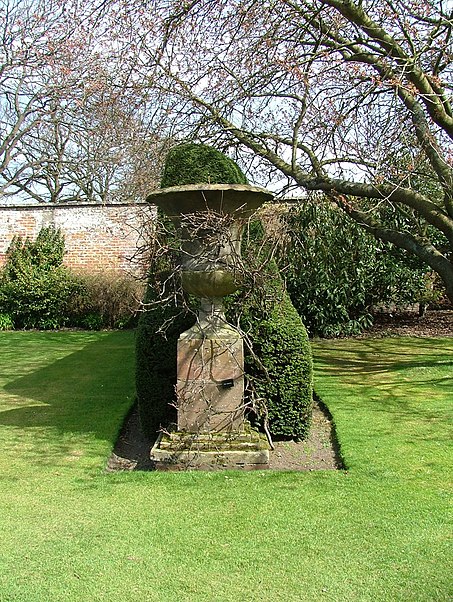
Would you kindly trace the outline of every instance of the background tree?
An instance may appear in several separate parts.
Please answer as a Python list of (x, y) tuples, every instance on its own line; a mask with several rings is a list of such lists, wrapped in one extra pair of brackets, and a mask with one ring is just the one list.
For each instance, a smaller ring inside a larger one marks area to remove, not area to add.
[(448, 1), (355, 0), (206, 0), (103, 3), (30, 0), (0, 0), (2, 11), (0, 46), (0, 194), (5, 198), (17, 194), (40, 201), (91, 200), (108, 201), (117, 198), (138, 198), (153, 185), (160, 167), (161, 140), (204, 139), (237, 156), (261, 184), (271, 183), (282, 194), (292, 189), (323, 192), (359, 224), (376, 237), (418, 257), (441, 276), (449, 296), (453, 300), (453, 229), (452, 154), (453, 119), (451, 103), (452, 50), (451, 45), (452, 16)]
[(414, 254), (442, 277), (449, 297), (453, 301), (453, 230), (452, 153), (453, 119), (451, 99), (452, 50), (451, 46), (452, 16), (449, 3), (442, 0), (415, 1), (291, 0), (192, 0), (184, 3), (163, 1), (127, 11), (123, 41), (139, 40), (138, 49), (133, 57), (134, 67), (148, 87), (159, 89), (167, 116), (178, 115), (176, 127), (184, 125), (183, 134), (208, 139), (240, 153), (244, 165), (262, 166), (261, 176), (276, 181), (281, 192), (294, 187), (326, 193), (348, 215), (376, 237)]
[(158, 178), (162, 143), (156, 132), (148, 127), (146, 118), (138, 103), (134, 87), (129, 81), (129, 72), (123, 67), (120, 54), (111, 34), (105, 41), (102, 54), (100, 48), (103, 23), (97, 21), (96, 11), (86, 2), (82, 4), (52, 0), (0, 0), (0, 162), (0, 196), (7, 199), (13, 196), (43, 202), (89, 201), (108, 202), (116, 199), (127, 200), (141, 199)]
[(29, 187), (38, 173), (51, 159), (50, 148), (40, 147), (38, 152), (26, 152), (35, 146), (34, 141), (39, 138), (47, 116), (55, 114), (55, 98), (64, 99), (75, 82), (65, 82), (66, 60), (76, 48), (75, 41), (70, 39), (71, 6), (53, 0), (45, 3), (10, 0), (2, 0), (0, 7), (1, 17), (0, 24), (1, 33), (0, 40), (0, 194), (7, 197)]

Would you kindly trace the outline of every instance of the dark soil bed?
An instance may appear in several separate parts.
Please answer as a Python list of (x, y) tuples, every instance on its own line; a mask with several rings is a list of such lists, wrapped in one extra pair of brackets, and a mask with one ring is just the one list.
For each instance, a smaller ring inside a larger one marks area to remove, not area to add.
[[(270, 452), (270, 469), (279, 470), (312, 470), (329, 469), (334, 470), (342, 467), (336, 442), (334, 430), (330, 416), (326, 408), (316, 401), (314, 405), (312, 425), (308, 439), (301, 442), (296, 442), (292, 440), (273, 440), (275, 449)], [(137, 410), (135, 406), (126, 418), (121, 432), (107, 466), (107, 471), (153, 470), (154, 466), (149, 458), (150, 450), (154, 442), (146, 439), (141, 430)]]
[[(342, 468), (333, 425), (329, 413), (317, 400), (314, 405), (312, 428), (308, 439), (301, 442), (282, 440), (273, 441), (275, 449), (270, 453), (270, 468), (274, 470), (297, 470), (301, 471), (320, 470), (333, 470)], [(423, 317), (414, 312), (376, 315), (375, 325), (359, 337), (407, 336), (434, 337), (453, 336), (453, 310), (446, 309), (434, 311), (427, 311)], [(134, 407), (126, 419), (116, 445), (107, 465), (107, 471), (129, 470), (153, 470), (154, 468), (149, 456), (153, 441), (147, 440), (141, 431), (137, 411)]]
[(424, 316), (419, 316), (417, 312), (407, 312), (384, 314), (376, 315), (374, 324), (363, 336), (409, 336), (438, 337), (453, 336), (453, 309), (444, 309), (442, 310), (428, 310)]

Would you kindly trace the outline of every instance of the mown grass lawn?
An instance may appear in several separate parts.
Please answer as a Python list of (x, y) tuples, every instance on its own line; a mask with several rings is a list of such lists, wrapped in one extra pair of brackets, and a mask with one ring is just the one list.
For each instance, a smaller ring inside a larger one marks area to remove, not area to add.
[(333, 414), (348, 471), (300, 473), (107, 473), (102, 472), (123, 416), (133, 399), (133, 333), (9, 332), (0, 335), (0, 602), (268, 601), (432, 601), (452, 599), (449, 507), (452, 458), (450, 442), (453, 393), (453, 339), (400, 339), (327, 341), (314, 344), (316, 363), (316, 390)]

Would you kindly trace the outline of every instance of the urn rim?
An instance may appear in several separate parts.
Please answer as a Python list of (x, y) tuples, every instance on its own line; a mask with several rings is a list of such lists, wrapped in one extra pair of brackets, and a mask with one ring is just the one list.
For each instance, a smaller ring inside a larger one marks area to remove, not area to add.
[(221, 212), (247, 214), (252, 213), (264, 203), (273, 199), (273, 193), (261, 187), (243, 184), (216, 184), (200, 183), (166, 188), (153, 191), (146, 197), (146, 202), (157, 205), (168, 215), (178, 215), (219, 209)]

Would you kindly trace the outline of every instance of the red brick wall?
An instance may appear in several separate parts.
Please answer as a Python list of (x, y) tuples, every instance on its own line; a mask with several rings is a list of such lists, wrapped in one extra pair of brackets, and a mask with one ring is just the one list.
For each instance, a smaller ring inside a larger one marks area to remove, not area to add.
[(133, 205), (127, 204), (97, 205), (93, 204), (78, 205), (74, 204), (58, 205), (0, 206), (0, 266), (4, 264), (7, 250), (14, 235), (35, 239), (42, 227), (53, 225), (61, 230), (65, 237), (65, 245), (66, 251), (65, 264), (76, 269), (88, 269), (92, 271), (102, 271), (108, 269), (137, 272), (143, 270), (143, 264), (138, 260), (137, 251), (144, 247), (152, 229), (152, 225), (156, 209), (147, 203)]

